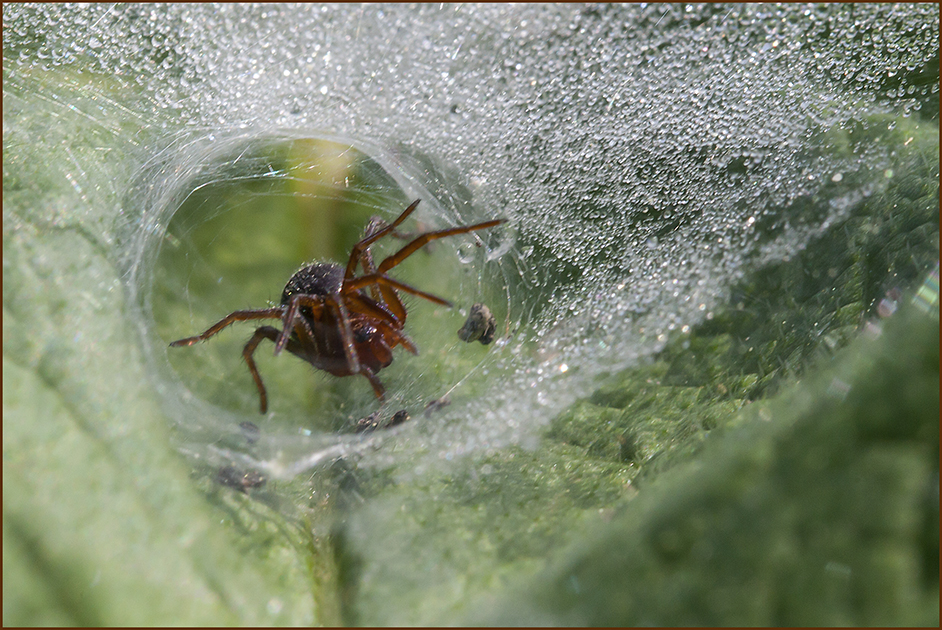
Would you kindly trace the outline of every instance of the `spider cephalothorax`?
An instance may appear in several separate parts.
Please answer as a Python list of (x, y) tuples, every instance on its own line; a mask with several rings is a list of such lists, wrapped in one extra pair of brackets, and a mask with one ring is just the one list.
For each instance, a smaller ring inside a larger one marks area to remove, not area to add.
[[(264, 309), (237, 311), (231, 313), (201, 334), (171, 342), (172, 347), (188, 346), (213, 336), (233, 322), (280, 318), (283, 329), (267, 326), (258, 327), (243, 349), (243, 356), (259, 391), (261, 413), (267, 410), (267, 393), (252, 356), (263, 338), (275, 343), (275, 356), (284, 349), (314, 366), (336, 376), (362, 375), (368, 379), (377, 398), (384, 399), (385, 389), (375, 374), (393, 361), (392, 350), (399, 345), (416, 355), (418, 349), (403, 331), (407, 313), (397, 293), (403, 291), (449, 307), (448, 301), (388, 277), (387, 272), (430, 241), (492, 227), (504, 222), (496, 220), (421, 234), (375, 267), (369, 248), (377, 240), (392, 233), (418, 207), (417, 199), (390, 225), (375, 217), (368, 224), (363, 238), (353, 246), (346, 268), (336, 263), (315, 263), (303, 267), (290, 278), (283, 291), (280, 305)], [(363, 276), (355, 276), (358, 265), (362, 268)]]

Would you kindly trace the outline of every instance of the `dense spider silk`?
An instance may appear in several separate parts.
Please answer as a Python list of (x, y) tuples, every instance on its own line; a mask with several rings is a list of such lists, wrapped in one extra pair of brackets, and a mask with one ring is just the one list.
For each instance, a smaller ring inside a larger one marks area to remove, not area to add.
[[(831, 143), (827, 132), (843, 125), (866, 124), (874, 113), (910, 110), (932, 101), (937, 85), (903, 80), (938, 50), (938, 7), (873, 5), (847, 10), (838, 6), (456, 6), (323, 7), (166, 5), (34, 6), (5, 5), (7, 88), (34, 95), (80, 83), (76, 70), (104, 77), (87, 101), (69, 100), (97, 122), (86, 151), (68, 156), (74, 189), (62, 192), (64, 215), (81, 215), (96, 191), (130, 191), (114, 212), (93, 226), (126, 266), (154, 376), (172, 417), (188, 430), (185, 447), (197, 454), (236, 420), (241, 400), (222, 389), (243, 368), (237, 354), (209, 355), (202, 373), (220, 375), (190, 396), (180, 385), (187, 368), (167, 363), (156, 302), (181, 310), (183, 323), (259, 303), (220, 303), (209, 276), (182, 278), (177, 295), (155, 294), (156, 251), (174, 212), (198, 187), (242, 177), (261, 184), (291, 175), (259, 157), (268, 138), (330, 137), (356, 144), (381, 162), (389, 177), (361, 189), (362, 203), (389, 217), (403, 190), (430, 203), (429, 222), (508, 217), (512, 228), (483, 252), (466, 242), (438, 261), (474, 258), (457, 293), (485, 291), (495, 300), (505, 285), (503, 338), (472, 362), (484, 388), (396, 436), (397, 452), (377, 450), (370, 461), (417, 461), (417, 466), (510, 443), (530, 444), (555, 410), (596, 387), (595, 377), (632, 364), (711, 313), (737, 278), (768, 261), (784, 259), (883, 187), (887, 153), (905, 149), (875, 142), (848, 153)], [(300, 418), (270, 425), (271, 454), (289, 442), (306, 454), (285, 451), (285, 467), (347, 440), (316, 432), (308, 444), (296, 441)], [(96, 167), (96, 148), (106, 147), (142, 174), (131, 188), (131, 177)], [(287, 276), (245, 281), (262, 301), (275, 298)], [(402, 399), (413, 401), (465, 378), (453, 372), (425, 393), (412, 390), (404, 373)], [(245, 248), (246, 242), (219, 228), (242, 256), (279, 251), (277, 247)], [(296, 394), (308, 409), (323, 403)]]
[[(265, 134), (253, 143), (240, 136), (209, 152), (185, 152), (199, 165), (185, 171), (200, 173), (181, 182), (183, 200), (154, 209), (155, 223), (166, 225), (163, 239), (143, 242), (140, 270), (149, 269), (142, 307), (154, 320), (144, 333), (155, 337), (152, 360), (171, 391), (167, 401), (190, 439), (184, 449), (215, 433), (230, 434), (239, 445), (238, 421), (258, 421), (256, 394), (241, 359), (242, 346), (256, 326), (235, 324), (184, 355), (175, 351), (165, 356), (164, 342), (209, 326), (231, 311), (279, 303), (283, 284), (308, 260), (330, 260), (345, 266), (351, 245), (359, 239), (372, 213), (391, 220), (403, 210), (405, 198), (419, 196), (427, 200), (394, 234), (381, 239), (371, 248), (376, 263), (400, 248), (412, 234), (442, 226), (443, 215), (453, 225), (475, 223), (469, 216), (449, 219), (431, 194), (409, 183), (407, 162), (400, 156), (397, 169), (378, 147), (369, 147), (371, 158), (343, 139), (312, 139), (306, 135)], [(326, 433), (350, 429), (378, 406), (368, 385), (318, 373), (289, 355), (271, 361), (272, 347), (263, 344), (255, 355), (272, 403), (263, 438), (254, 451), (266, 449), (294, 455), (343, 439)], [(403, 293), (408, 312), (406, 331), (421, 348), (419, 358), (396, 350), (394, 364), (379, 375), (388, 388), (386, 417), (402, 407), (418, 416), (428, 404), (456, 389), (487, 357), (486, 352), (462, 349), (456, 334), (465, 309), (450, 310)], [(438, 241), (409, 257), (393, 270), (392, 276), (425, 291), (452, 299), (460, 306), (481, 299), (500, 305), (500, 313), (508, 313), (506, 284), (498, 259), (512, 241), (512, 234), (469, 234)], [(283, 462), (255, 462), (251, 464), (272, 474), (290, 476), (298, 468)], [(146, 181), (160, 181), (177, 173), (157, 165)], [(311, 437), (309, 443), (293, 435), (299, 428)], [(469, 247), (469, 253), (459, 258), (455, 249)], [(391, 170), (409, 191), (405, 196)], [(201, 456), (220, 456), (218, 447)]]

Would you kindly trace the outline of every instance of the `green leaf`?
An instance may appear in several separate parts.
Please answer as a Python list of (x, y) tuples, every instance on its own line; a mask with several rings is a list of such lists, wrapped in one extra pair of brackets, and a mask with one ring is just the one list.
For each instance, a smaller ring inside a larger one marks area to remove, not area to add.
[[(114, 157), (123, 147), (120, 138), (101, 131), (80, 114), (91, 98), (121, 89), (97, 78), (71, 85), (72, 116), (46, 98), (5, 83), (4, 115), (16, 114), (16, 128), (4, 130), (3, 257), (3, 621), (5, 625), (141, 625), (308, 624), (329, 621), (315, 603), (318, 592), (312, 561), (316, 544), (309, 526), (233, 491), (199, 481), (192, 468), (171, 446), (171, 422), (163, 413), (144, 368), (109, 243), (117, 190), (105, 184), (112, 178), (127, 178), (123, 161)], [(82, 191), (88, 202), (71, 209), (61, 203), (78, 194), (70, 181), (69, 153), (82, 155), (84, 168), (97, 169), (99, 187)], [(73, 79), (63, 76), (30, 78), (56, 91)], [(71, 142), (49, 150), (54, 138), (64, 134)], [(45, 133), (49, 144), (31, 142), (32, 133)]]

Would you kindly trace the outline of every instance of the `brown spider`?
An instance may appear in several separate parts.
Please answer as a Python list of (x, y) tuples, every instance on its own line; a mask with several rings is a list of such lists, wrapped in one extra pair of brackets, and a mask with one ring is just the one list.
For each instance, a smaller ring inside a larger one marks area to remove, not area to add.
[[(284, 349), (317, 368), (336, 376), (362, 375), (368, 379), (377, 398), (384, 400), (385, 390), (376, 373), (393, 362), (392, 349), (399, 345), (414, 354), (418, 353), (416, 346), (403, 331), (407, 313), (397, 293), (403, 291), (445, 306), (451, 306), (450, 302), (389, 277), (386, 273), (430, 241), (492, 227), (505, 221), (496, 220), (421, 234), (375, 267), (368, 247), (381, 238), (392, 233), (416, 208), (420, 200), (416, 200), (392, 223), (384, 226), (381, 219), (374, 217), (367, 226), (364, 238), (352, 247), (346, 269), (332, 262), (310, 264), (297, 271), (289, 280), (283, 291), (280, 305), (270, 308), (232, 312), (201, 334), (171, 342), (170, 347), (189, 346), (213, 336), (234, 322), (265, 319), (281, 319), (282, 330), (269, 326), (258, 327), (243, 349), (243, 356), (259, 391), (261, 414), (267, 411), (267, 394), (252, 356), (260, 342), (266, 338), (275, 343), (274, 354), (278, 354)], [(362, 266), (364, 276), (354, 277), (358, 265)], [(368, 288), (372, 298), (363, 292)]]

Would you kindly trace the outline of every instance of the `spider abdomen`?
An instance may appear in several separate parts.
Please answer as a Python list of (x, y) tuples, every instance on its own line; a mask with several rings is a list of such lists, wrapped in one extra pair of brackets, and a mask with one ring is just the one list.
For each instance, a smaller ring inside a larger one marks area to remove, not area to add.
[(292, 296), (297, 294), (320, 295), (334, 295), (339, 294), (343, 284), (344, 270), (339, 264), (327, 262), (328, 263), (314, 263), (301, 268), (290, 278), (283, 291), (280, 304), (286, 305)]

